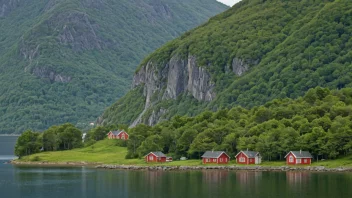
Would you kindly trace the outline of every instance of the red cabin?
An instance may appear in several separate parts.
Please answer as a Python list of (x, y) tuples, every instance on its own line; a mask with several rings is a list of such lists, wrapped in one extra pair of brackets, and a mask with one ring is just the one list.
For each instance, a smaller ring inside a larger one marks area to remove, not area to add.
[(156, 152), (151, 152), (144, 157), (146, 162), (149, 163), (162, 163), (166, 162), (166, 158), (167, 158), (162, 152), (158, 151)]
[(286, 160), (286, 164), (289, 165), (307, 165), (311, 164), (313, 156), (307, 151), (291, 151), (285, 156)]
[(259, 153), (260, 152), (252, 151), (241, 151), (235, 156), (236, 158), (236, 162), (239, 164), (260, 164), (261, 162), (261, 157)]
[(202, 160), (203, 164), (226, 164), (230, 161), (230, 157), (223, 151), (206, 151), (202, 156), (203, 159)]
[(118, 139), (127, 140), (129, 139), (129, 135), (123, 130), (119, 131), (111, 131), (106, 135), (108, 135), (108, 139)]

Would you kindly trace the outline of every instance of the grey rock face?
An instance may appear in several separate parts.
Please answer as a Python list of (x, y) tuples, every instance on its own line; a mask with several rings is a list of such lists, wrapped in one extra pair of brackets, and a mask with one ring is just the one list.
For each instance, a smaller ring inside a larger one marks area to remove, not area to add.
[(52, 82), (56, 82), (67, 83), (71, 81), (73, 79), (69, 76), (67, 76), (60, 74), (59, 74), (52, 70), (45, 68), (39, 68), (37, 67), (33, 69), (32, 74), (40, 78), (46, 78), (50, 80)]
[(249, 70), (249, 65), (256, 65), (260, 62), (258, 60), (254, 61), (251, 60), (247, 61), (246, 61), (242, 59), (234, 58), (232, 62), (232, 70), (237, 76), (241, 76), (242, 75), (247, 71)]
[[(210, 74), (204, 68), (197, 65), (196, 57), (189, 56), (187, 60), (174, 56), (166, 63), (161, 65), (157, 65), (150, 61), (138, 71), (133, 80), (132, 89), (142, 84), (144, 87), (144, 96), (146, 97), (145, 110), (152, 107), (154, 104), (163, 100), (176, 99), (181, 94), (189, 94), (200, 101), (211, 101), (215, 98), (216, 94), (214, 91), (215, 83), (212, 82)], [(160, 110), (157, 112), (154, 111), (150, 117), (145, 120), (147, 120), (146, 124), (152, 125), (156, 124), (159, 120), (161, 116), (168, 112), (165, 110)], [(133, 122), (132, 127), (141, 122), (142, 122), (142, 117), (145, 112), (144, 110), (137, 120)]]
[(20, 0), (0, 0), (0, 17), (4, 17), (8, 15), (11, 11), (20, 5)]
[[(58, 37), (59, 42), (64, 45), (69, 45), (72, 49), (76, 51), (96, 49), (101, 49), (104, 47), (104, 43), (96, 34), (97, 25), (92, 24), (87, 15), (83, 13), (77, 12), (71, 12), (69, 13), (65, 13), (59, 15), (53, 19), (53, 23), (59, 23), (59, 27), (62, 26), (61, 32)], [(55, 26), (55, 24), (52, 25)]]
[(161, 121), (161, 116), (165, 114), (166, 112), (167, 114), (167, 110), (165, 109), (159, 109), (159, 111), (153, 111), (151, 116), (149, 117), (148, 121), (148, 125), (152, 126), (156, 124)]

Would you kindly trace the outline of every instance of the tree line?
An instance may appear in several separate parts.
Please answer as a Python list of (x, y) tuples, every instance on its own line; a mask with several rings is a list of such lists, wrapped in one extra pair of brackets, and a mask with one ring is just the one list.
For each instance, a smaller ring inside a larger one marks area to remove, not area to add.
[(352, 88), (330, 91), (328, 88), (318, 88), (310, 89), (304, 96), (297, 99), (275, 99), (263, 105), (249, 109), (238, 107), (220, 110), (215, 112), (206, 111), (194, 117), (182, 116), (175, 116), (169, 121), (162, 122), (153, 127), (141, 124), (129, 130), (129, 140), (127, 144), (128, 152), (126, 158), (142, 158), (147, 152), (160, 150), (176, 158), (183, 156), (191, 158), (199, 158), (206, 150), (223, 150), (227, 152), (233, 157), (238, 151), (248, 149), (260, 152), (265, 160), (282, 160), (286, 153), (292, 150), (306, 150), (311, 152), (316, 159), (331, 159), (350, 154), (352, 149)]
[[(108, 127), (102, 126), (98, 126), (89, 130), (84, 137), (82, 131), (71, 123), (67, 123), (62, 125), (55, 125), (42, 132), (38, 132), (30, 130), (24, 131), (18, 139), (15, 146), (15, 155), (21, 157), (33, 154), (40, 152), (51, 151), (58, 151), (69, 150), (82, 147), (89, 146), (93, 144), (97, 141), (102, 140), (107, 137), (107, 133), (111, 130), (115, 130), (119, 128), (124, 128), (128, 129), (126, 125), (112, 125)], [(119, 146), (124, 146), (126, 145), (120, 142)]]

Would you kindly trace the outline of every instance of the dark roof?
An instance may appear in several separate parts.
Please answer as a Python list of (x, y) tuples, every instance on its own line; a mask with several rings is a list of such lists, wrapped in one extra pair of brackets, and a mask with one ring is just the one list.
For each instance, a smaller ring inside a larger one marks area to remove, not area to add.
[(253, 151), (241, 151), (234, 157), (237, 157), (241, 152), (245, 154), (248, 158), (255, 158), (258, 153), (259, 155), (259, 152)]
[[(166, 157), (166, 155), (160, 151), (154, 151), (156, 152), (149, 152), (152, 153), (156, 156), (159, 157)], [(149, 155), (149, 154), (148, 153), (148, 155)]]
[(216, 158), (220, 157), (221, 154), (224, 153), (229, 157), (224, 151), (207, 151), (200, 157), (205, 158)]
[(311, 152), (305, 151), (290, 151), (285, 157), (285, 158), (291, 153), (297, 158), (313, 158), (311, 154), (309, 153)]
[(113, 135), (117, 136), (118, 135), (122, 132), (126, 132), (123, 130), (119, 130), (121, 131), (110, 131), (114, 134)]

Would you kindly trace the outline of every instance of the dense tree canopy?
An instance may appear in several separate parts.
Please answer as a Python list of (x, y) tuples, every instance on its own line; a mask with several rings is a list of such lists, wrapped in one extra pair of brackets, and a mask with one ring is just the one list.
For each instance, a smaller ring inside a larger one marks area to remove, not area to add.
[(352, 88), (331, 91), (328, 89), (319, 87), (314, 89), (310, 89), (305, 96), (297, 99), (275, 99), (261, 106), (246, 109), (241, 107), (236, 107), (215, 112), (206, 111), (194, 117), (182, 116), (176, 116), (169, 120), (152, 127), (141, 124), (129, 130), (130, 138), (127, 145), (129, 153), (127, 157), (141, 157), (151, 151), (161, 150), (176, 157), (185, 156), (197, 158), (207, 150), (225, 150), (233, 157), (238, 151), (247, 149), (260, 151), (265, 160), (275, 160), (282, 159), (289, 150), (309, 150), (317, 159), (328, 158), (335, 158), (352, 152)]

